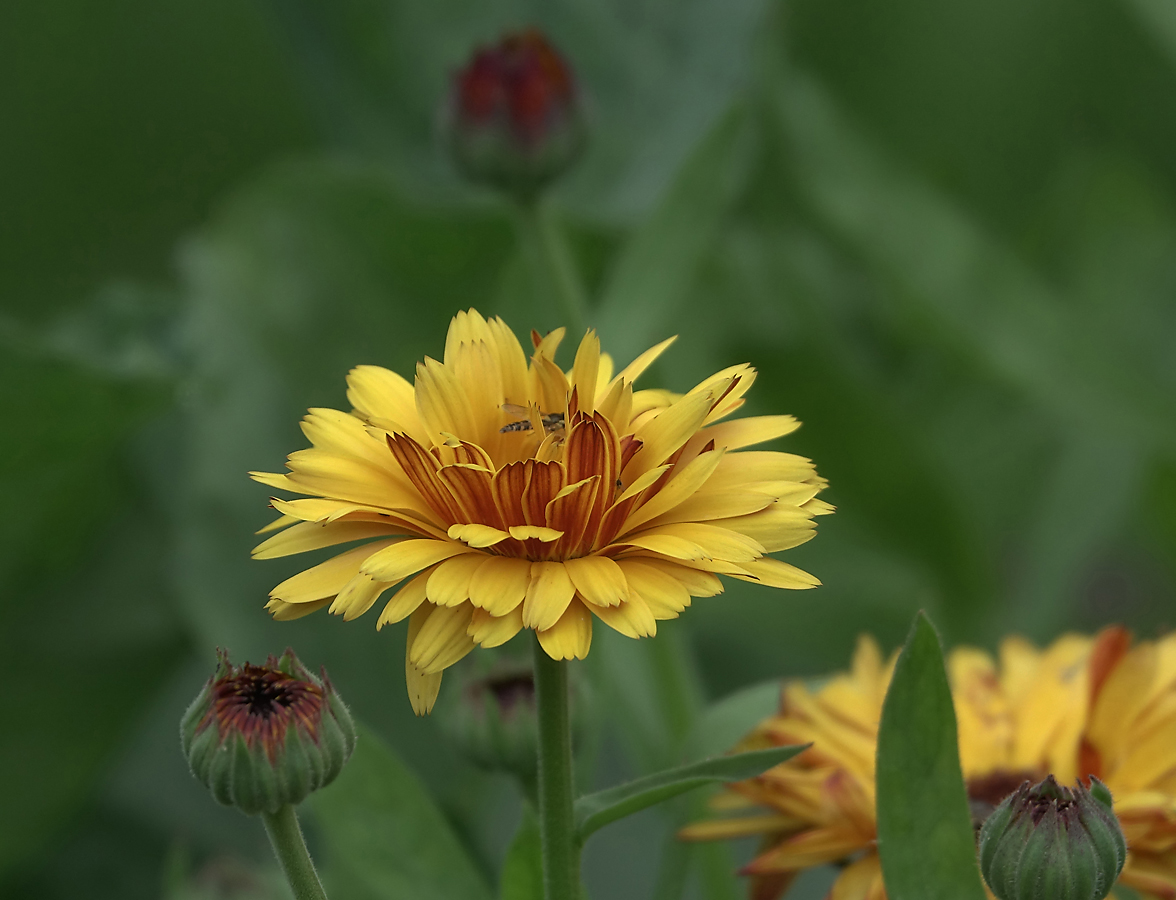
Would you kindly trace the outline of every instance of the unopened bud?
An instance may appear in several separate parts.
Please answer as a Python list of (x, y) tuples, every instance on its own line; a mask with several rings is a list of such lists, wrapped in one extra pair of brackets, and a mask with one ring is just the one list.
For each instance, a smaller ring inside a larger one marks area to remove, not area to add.
[(534, 782), (537, 770), (538, 731), (534, 679), (530, 666), (508, 664), (497, 667), (482, 677), (470, 678), (462, 687), (460, 702), (445, 705), (442, 715), (442, 726), (454, 742), (471, 761), (482, 768), (507, 772), (515, 776), (525, 785)]
[(999, 900), (1101, 900), (1108, 895), (1126, 860), (1126, 843), (1113, 809), (1110, 791), (1094, 777), (1089, 791), (1080, 783), (1072, 789), (1060, 786), (1052, 775), (1033, 787), (1027, 782), (1002, 802), (981, 828), (979, 847), (981, 871), (989, 887)]
[(585, 145), (586, 131), (579, 91), (571, 68), (540, 31), (532, 29), (503, 37), (496, 46), (479, 48), (465, 68), (455, 75), (446, 118), (446, 137), (457, 165), (468, 178), (500, 188), (528, 201), (573, 163)]
[(321, 680), (310, 673), (289, 649), (280, 657), (270, 656), (264, 667), (247, 663), (235, 668), (224, 651), (219, 654), (217, 670), (184, 715), (181, 724), (181, 743), (193, 773), (223, 805), (234, 806), (248, 814), (274, 813), (287, 804), (297, 804), (312, 792), (334, 780), (354, 748), (357, 735), (350, 714), (323, 671)]

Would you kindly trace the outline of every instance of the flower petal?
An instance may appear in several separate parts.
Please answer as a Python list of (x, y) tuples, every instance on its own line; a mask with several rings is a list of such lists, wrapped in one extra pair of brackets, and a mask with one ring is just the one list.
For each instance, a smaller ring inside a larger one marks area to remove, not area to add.
[(347, 583), (331, 604), (330, 612), (334, 614), (342, 614), (345, 621), (351, 621), (367, 612), (383, 592), (393, 586), (393, 583), (378, 581), (365, 574), (359, 573)]
[(484, 648), (493, 648), (505, 643), (511, 639), (523, 628), (521, 604), (502, 617), (491, 616), (485, 609), (475, 609), (467, 632), (474, 641)]
[(367, 574), (384, 581), (394, 582), (399, 581), (421, 569), (459, 554), (477, 552), (464, 545), (456, 542), (424, 539), (412, 539), (398, 542), (384, 548), (367, 559), (362, 570)]
[(431, 615), (435, 607), (428, 606), (417, 609), (410, 618), (406, 643), (405, 666), (407, 691), (414, 713), (419, 716), (430, 713), (438, 695), (442, 679), (442, 673), (427, 674), (411, 661), (411, 649), (423, 626)]
[(631, 592), (637, 594), (645, 601), (654, 617), (658, 620), (676, 618), (680, 612), (690, 605), (691, 600), (689, 592), (681, 582), (662, 570), (637, 559), (625, 559), (618, 562), (623, 571)]
[(471, 578), (482, 565), (486, 557), (481, 554), (470, 553), (453, 557), (442, 562), (434, 569), (427, 583), (427, 600), (440, 606), (455, 607), (469, 600)]
[(468, 626), (472, 618), (473, 607), (467, 604), (456, 607), (446, 607), (428, 606), (430, 612), (411, 644), (409, 654), (409, 660), (426, 674), (435, 674), (460, 660), (476, 646), (467, 633)]
[(508, 538), (510, 535), (505, 531), (485, 525), (475, 524), (455, 524), (448, 529), (448, 537), (453, 540), (460, 541), (474, 548), (484, 548), (492, 546)]
[(522, 605), (530, 578), (531, 565), (530, 560), (491, 556), (484, 561), (471, 580), (470, 587), (470, 599), (472, 604), (487, 611), (491, 616), (500, 617)]
[(800, 569), (776, 559), (766, 557), (755, 561), (738, 563), (742, 568), (749, 573), (751, 577), (737, 574), (731, 576), (747, 581), (751, 581), (773, 587), (787, 589), (809, 589), (820, 585), (820, 580)]
[(426, 599), (427, 583), (432, 573), (433, 569), (426, 569), (404, 585), (387, 603), (377, 622), (377, 631), (385, 625), (398, 622), (415, 612)]
[(569, 605), (557, 622), (547, 629), (538, 631), (538, 639), (545, 652), (553, 659), (559, 660), (584, 659), (589, 652), (592, 636), (592, 616), (581, 602), (574, 602)]
[(270, 597), (289, 603), (301, 603), (325, 599), (337, 595), (358, 572), (365, 561), (374, 555), (396, 544), (391, 541), (380, 541), (354, 548), (301, 572), (282, 582), (270, 591)]
[(628, 586), (623, 571), (615, 561), (607, 557), (599, 556), (590, 556), (565, 560), (563, 564), (575, 588), (583, 599), (594, 606), (605, 607), (615, 607), (629, 598)]
[(563, 562), (531, 562), (530, 577), (523, 606), (523, 621), (525, 626), (540, 631), (552, 628), (563, 615), (571, 603), (576, 591)]
[(628, 599), (616, 606), (606, 607), (591, 605), (591, 612), (607, 625), (623, 635), (634, 639), (656, 635), (656, 621), (649, 607), (641, 597), (630, 591)]
[(258, 559), (276, 558), (362, 539), (399, 533), (394, 527), (381, 523), (359, 522), (341, 522), (326, 524), (302, 522), (288, 528), (264, 541), (253, 549), (251, 558)]

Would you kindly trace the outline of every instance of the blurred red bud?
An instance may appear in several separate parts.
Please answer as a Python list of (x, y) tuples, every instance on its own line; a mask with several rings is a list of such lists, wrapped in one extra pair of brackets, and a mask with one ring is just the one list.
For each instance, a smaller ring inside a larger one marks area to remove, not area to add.
[(455, 75), (446, 118), (446, 136), (457, 165), (467, 177), (502, 189), (528, 200), (571, 165), (582, 150), (586, 136), (579, 91), (572, 70), (540, 31), (532, 29), (504, 36), (496, 45), (477, 49), (469, 63)]

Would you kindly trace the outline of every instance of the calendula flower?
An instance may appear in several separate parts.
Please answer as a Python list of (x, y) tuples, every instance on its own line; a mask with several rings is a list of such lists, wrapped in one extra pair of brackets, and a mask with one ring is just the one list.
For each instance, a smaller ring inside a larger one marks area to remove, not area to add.
[(833, 509), (815, 496), (825, 485), (808, 459), (780, 452), (738, 450), (788, 434), (799, 425), (791, 416), (762, 416), (722, 421), (741, 406), (756, 370), (743, 364), (718, 372), (682, 396), (662, 390), (634, 390), (633, 383), (673, 340), (648, 350), (615, 376), (594, 332), (584, 336), (567, 373), (553, 361), (565, 330), (533, 336), (530, 361), (507, 324), (470, 310), (451, 322), (442, 361), (427, 358), (417, 366), (415, 384), (384, 368), (360, 365), (347, 376), (352, 412), (313, 408), (302, 426), (313, 447), (290, 454), (287, 474), (252, 473), (264, 485), (311, 497), (271, 501), (281, 516), (265, 530), (283, 529), (253, 550), (256, 558), (270, 558), (363, 540), (360, 544), (275, 586), (268, 607), (277, 619), (296, 618), (326, 607), (350, 621), (399, 585), (378, 618), (377, 627), (409, 617), (406, 670), (410, 699), (418, 715), (432, 709), (443, 671), (477, 646), (495, 647), (530, 628), (554, 659), (583, 658), (589, 651), (594, 619), (635, 638), (655, 635), (658, 620), (674, 618), (696, 598), (721, 593), (719, 574), (781, 588), (806, 589), (819, 583), (813, 576), (768, 555), (803, 543), (814, 535), (812, 517)]
[[(1014, 636), (1001, 643), (999, 664), (984, 652), (967, 647), (950, 652), (947, 662), (957, 720), (961, 763), (976, 826), (1025, 781), (1037, 782), (1051, 775), (1066, 785), (1095, 775), (1110, 788), (1130, 851), (1119, 881), (1156, 900), (1176, 898), (1176, 636), (1130, 649), (1125, 631), (1110, 627), (1094, 638), (1066, 634), (1043, 651)], [(763, 846), (747, 868), (753, 900), (776, 900), (803, 869), (830, 863), (845, 864), (830, 895), (833, 900), (882, 900), (886, 897), (876, 843), (874, 762), (881, 709), (896, 657), (885, 662), (874, 640), (860, 638), (851, 669), (815, 689), (798, 680), (784, 685), (780, 712), (759, 725), (744, 742), (745, 748), (813, 742), (814, 747), (757, 778), (739, 783), (716, 797), (715, 808), (734, 815), (688, 826), (681, 835), (692, 840), (761, 836)]]

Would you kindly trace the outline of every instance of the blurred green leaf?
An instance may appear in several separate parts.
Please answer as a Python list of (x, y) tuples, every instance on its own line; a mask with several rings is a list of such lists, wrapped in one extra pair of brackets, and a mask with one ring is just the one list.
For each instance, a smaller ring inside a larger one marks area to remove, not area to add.
[(985, 892), (980, 880), (973, 832), (959, 759), (955, 714), (938, 635), (925, 614), (919, 612), (899, 659), (885, 700), (879, 731), (876, 772), (877, 792), (878, 843), (888, 895), (905, 900), (983, 900)]
[(708, 705), (698, 718), (687, 743), (688, 752), (691, 757), (706, 757), (726, 752), (763, 720), (779, 710), (782, 686), (780, 680), (772, 680), (744, 688)]
[(181, 655), (184, 643), (172, 611), (165, 564), (167, 535), (157, 512), (139, 496), (123, 456), (131, 439), (163, 399), (157, 384), (105, 378), (93, 371), (11, 351), (0, 358), (0, 402), (6, 410), (7, 427), (0, 429), (0, 596), (0, 655), (5, 661), (9, 687), (0, 695), (0, 718), (11, 726), (0, 731), (0, 789), (8, 814), (0, 823), (0, 879), (37, 852), (90, 800), (96, 782), (112, 754)]
[(737, 781), (755, 776), (803, 751), (807, 745), (766, 749), (730, 755), (686, 765), (654, 774), (580, 798), (576, 801), (575, 811), (578, 833), (582, 840), (609, 823), (709, 783)]
[(530, 804), (524, 804), (522, 820), (508, 850), (502, 867), (499, 896), (500, 900), (543, 900), (543, 888), (540, 822)]
[(725, 214), (738, 193), (746, 168), (750, 144), (748, 114), (742, 105), (735, 105), (719, 118), (682, 166), (656, 207), (634, 233), (625, 246), (606, 285), (596, 318), (599, 330), (611, 353), (623, 364), (672, 331), (675, 310), (690, 287)]
[(492, 896), (482, 877), (421, 782), (371, 730), (361, 727), (355, 752), (336, 781), (313, 797), (312, 805), (322, 829), (326, 850), (324, 871), (331, 884), (345, 885), (339, 892), (350, 897), (377, 900), (451, 900), (458, 897), (473, 900), (488, 900)]

